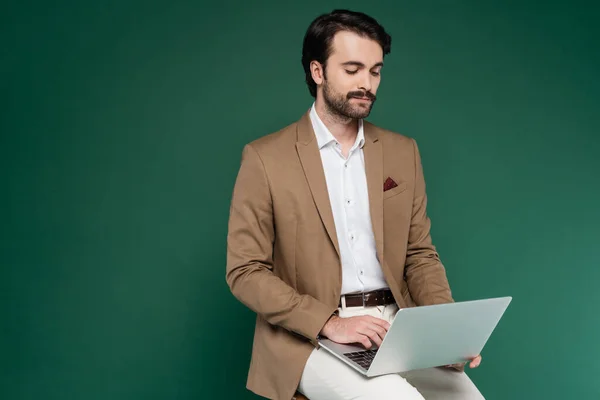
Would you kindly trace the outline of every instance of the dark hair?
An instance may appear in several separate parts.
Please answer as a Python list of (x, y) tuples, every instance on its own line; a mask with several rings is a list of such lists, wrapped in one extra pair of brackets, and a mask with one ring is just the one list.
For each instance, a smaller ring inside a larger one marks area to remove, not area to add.
[(373, 18), (363, 13), (346, 10), (335, 10), (330, 13), (321, 15), (314, 20), (308, 28), (303, 41), (302, 58), (302, 63), (305, 73), (305, 78), (311, 95), (316, 98), (316, 90), (317, 86), (311, 76), (310, 65), (311, 61), (315, 60), (322, 64), (324, 68), (332, 50), (331, 45), (335, 34), (340, 31), (350, 31), (377, 41), (382, 47), (384, 56), (391, 52), (391, 36), (385, 32), (384, 28)]

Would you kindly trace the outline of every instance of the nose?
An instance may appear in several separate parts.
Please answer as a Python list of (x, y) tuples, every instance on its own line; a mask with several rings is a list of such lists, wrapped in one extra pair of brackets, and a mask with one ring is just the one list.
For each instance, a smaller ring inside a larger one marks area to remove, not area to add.
[(371, 77), (370, 73), (367, 70), (366, 73), (362, 74), (360, 80), (359, 85), (359, 89), (368, 92), (370, 92), (372, 88)]

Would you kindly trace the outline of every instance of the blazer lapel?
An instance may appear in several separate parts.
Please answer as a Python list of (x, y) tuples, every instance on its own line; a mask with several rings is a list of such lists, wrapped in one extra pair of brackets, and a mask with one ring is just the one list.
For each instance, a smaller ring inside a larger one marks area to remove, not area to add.
[(365, 139), (365, 143), (363, 149), (365, 164), (365, 170), (367, 181), (370, 212), (372, 226), (376, 244), (377, 254), (382, 268), (385, 268), (383, 257), (384, 251), (383, 232), (383, 165), (382, 144), (374, 130), (374, 126), (366, 121), (363, 124)]
[(297, 141), (296, 146), (299, 157), (315, 203), (322, 221), (339, 257), (341, 258), (335, 225), (324, 172), (317, 142), (310, 120), (308, 111), (302, 116), (297, 125)]

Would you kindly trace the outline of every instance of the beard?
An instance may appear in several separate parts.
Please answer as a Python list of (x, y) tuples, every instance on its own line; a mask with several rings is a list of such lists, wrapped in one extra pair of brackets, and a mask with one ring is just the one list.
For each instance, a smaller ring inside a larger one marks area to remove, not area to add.
[[(323, 86), (323, 95), (324, 103), (331, 114), (336, 115), (341, 118), (360, 119), (366, 118), (370, 113), (376, 99), (376, 96), (370, 92), (366, 91), (354, 91), (350, 92), (345, 95), (337, 92), (332, 88), (330, 86), (326, 79)], [(354, 98), (368, 98), (371, 102), (350, 102)]]

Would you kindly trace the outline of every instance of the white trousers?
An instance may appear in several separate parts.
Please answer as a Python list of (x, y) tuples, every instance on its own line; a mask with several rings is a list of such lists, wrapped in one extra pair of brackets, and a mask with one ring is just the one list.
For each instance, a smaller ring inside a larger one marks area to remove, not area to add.
[[(359, 400), (375, 399), (382, 400), (387, 399), (410, 400), (480, 400), (484, 398), (466, 373), (442, 367), (411, 371), (399, 374), (391, 374), (368, 378), (336, 358), (323, 349), (315, 349), (309, 357), (299, 384), (298, 391), (311, 400), (346, 400), (352, 399)], [(384, 319), (391, 323), (399, 308), (395, 305), (371, 307), (343, 307), (339, 309), (340, 317), (348, 317), (362, 315), (369, 315)]]

